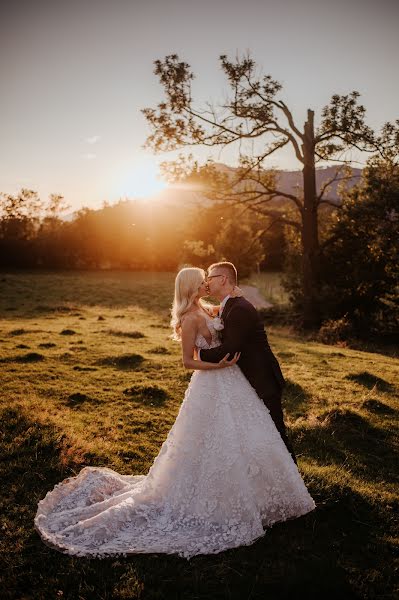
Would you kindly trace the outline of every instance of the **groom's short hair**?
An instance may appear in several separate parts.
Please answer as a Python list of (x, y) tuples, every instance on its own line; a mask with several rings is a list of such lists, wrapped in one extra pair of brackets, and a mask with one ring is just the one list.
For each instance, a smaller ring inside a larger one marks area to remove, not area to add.
[(208, 273), (209, 273), (211, 269), (217, 268), (226, 272), (226, 274), (229, 280), (233, 285), (237, 285), (237, 270), (233, 263), (229, 262), (218, 262), (213, 264), (208, 267)]

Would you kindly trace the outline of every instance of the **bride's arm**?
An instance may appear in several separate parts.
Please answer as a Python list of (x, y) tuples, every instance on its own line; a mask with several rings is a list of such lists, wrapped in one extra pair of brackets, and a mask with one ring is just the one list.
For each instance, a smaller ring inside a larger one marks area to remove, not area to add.
[(185, 318), (181, 326), (182, 350), (183, 364), (185, 368), (197, 370), (208, 370), (224, 368), (235, 364), (240, 357), (237, 353), (231, 360), (227, 360), (229, 355), (227, 353), (219, 362), (213, 363), (194, 359), (195, 341), (198, 331), (196, 318), (190, 315)]

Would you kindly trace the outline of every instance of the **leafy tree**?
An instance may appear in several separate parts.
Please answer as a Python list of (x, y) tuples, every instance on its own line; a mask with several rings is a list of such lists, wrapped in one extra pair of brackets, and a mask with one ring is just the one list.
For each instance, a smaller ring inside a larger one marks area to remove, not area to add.
[(0, 193), (0, 214), (1, 218), (0, 223), (0, 234), (3, 239), (29, 239), (33, 237), (39, 225), (43, 203), (40, 199), (37, 192), (23, 187), (20, 192), (16, 195)]
[(216, 261), (214, 246), (210, 244), (206, 246), (202, 240), (185, 240), (183, 245), (182, 260), (184, 264), (205, 268), (211, 263)]
[(44, 209), (46, 213), (41, 220), (37, 235), (37, 265), (54, 268), (66, 266), (67, 236), (68, 224), (64, 222), (61, 218), (62, 213), (71, 208), (70, 206), (65, 203), (64, 197), (60, 194), (51, 194), (47, 203)]
[[(211, 161), (201, 167), (190, 157), (183, 157), (165, 166), (170, 176), (181, 179), (202, 181), (207, 184), (209, 197), (228, 200), (243, 205), (295, 230), (300, 237), (302, 294), (303, 300), (303, 324), (310, 327), (320, 323), (320, 306), (318, 293), (321, 247), (319, 236), (318, 218), (320, 206), (332, 203), (326, 195), (332, 182), (349, 177), (341, 168), (318, 192), (316, 188), (315, 164), (322, 160), (340, 160), (343, 152), (351, 147), (370, 152), (385, 152), (398, 146), (399, 134), (399, 122), (385, 125), (379, 137), (365, 123), (365, 108), (358, 103), (359, 93), (354, 91), (346, 95), (333, 94), (329, 104), (322, 109), (320, 126), (315, 131), (313, 110), (307, 110), (307, 119), (302, 128), (297, 125), (291, 111), (279, 95), (283, 86), (269, 75), (263, 76), (257, 72), (256, 64), (249, 54), (232, 63), (224, 54), (219, 58), (230, 87), (230, 96), (218, 108), (208, 102), (205, 108), (196, 107), (193, 100), (191, 84), (194, 77), (189, 64), (180, 60), (175, 53), (155, 62), (155, 72), (164, 88), (165, 98), (156, 108), (144, 108), (143, 112), (152, 130), (145, 145), (157, 152), (193, 146), (229, 146), (235, 143), (239, 144), (239, 168), (231, 173), (220, 173)], [(280, 189), (275, 170), (266, 170), (266, 159), (287, 145), (291, 146), (302, 168), (303, 188), (301, 193), (293, 194)], [(286, 202), (282, 209), (275, 201), (283, 198)]]
[(262, 245), (258, 237), (255, 236), (250, 226), (244, 223), (237, 223), (230, 218), (224, 224), (215, 241), (215, 248), (217, 260), (228, 260), (233, 262), (236, 266), (242, 278), (248, 277), (250, 275), (254, 265), (259, 265), (265, 258)]
[(377, 333), (399, 333), (399, 165), (393, 161), (374, 157), (365, 168), (362, 182), (344, 195), (341, 211), (336, 215), (331, 230), (331, 241), (328, 251), (322, 257), (320, 297), (324, 319), (338, 319), (345, 317), (352, 325), (357, 335), (368, 335)]
[(263, 263), (269, 268), (269, 253), (275, 252), (271, 259), (275, 262), (280, 259), (283, 248), (282, 237), (282, 232), (271, 234), (262, 219), (249, 212), (225, 202), (221, 204), (213, 204), (209, 206), (198, 206), (186, 231), (187, 238), (184, 243), (183, 256), (183, 262), (206, 268), (211, 262), (222, 260), (232, 260), (237, 267), (240, 279), (247, 277), (253, 269)]
[(36, 248), (35, 239), (39, 226), (43, 204), (39, 197), (37, 192), (23, 187), (20, 192), (16, 195), (0, 193), (0, 264), (13, 266), (34, 265), (36, 260)]

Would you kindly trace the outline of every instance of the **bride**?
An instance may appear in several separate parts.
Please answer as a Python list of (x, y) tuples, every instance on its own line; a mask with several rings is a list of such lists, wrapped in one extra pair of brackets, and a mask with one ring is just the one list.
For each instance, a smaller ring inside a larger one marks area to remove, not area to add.
[(175, 554), (188, 559), (195, 555), (218, 553), (227, 549), (250, 544), (265, 534), (265, 529), (277, 522), (299, 517), (315, 509), (315, 504), (267, 409), (236, 363), (238, 354), (229, 361), (227, 355), (217, 364), (196, 360), (196, 350), (217, 347), (220, 343), (211, 315), (201, 298), (208, 294), (203, 269), (183, 268), (176, 277), (172, 319), (174, 337), (182, 342), (183, 361), (186, 368), (194, 370), (177, 417), (147, 475), (122, 475), (107, 467), (84, 467), (77, 476), (70, 477), (55, 485), (38, 504), (34, 525), (44, 542), (56, 550), (70, 555), (101, 558), (139, 553), (160, 553)]

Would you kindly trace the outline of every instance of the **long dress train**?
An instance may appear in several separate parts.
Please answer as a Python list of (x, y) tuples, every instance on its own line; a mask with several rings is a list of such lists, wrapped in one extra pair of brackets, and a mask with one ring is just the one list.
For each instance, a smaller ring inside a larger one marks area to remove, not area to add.
[[(210, 554), (252, 543), (265, 534), (265, 529), (277, 522), (301, 516), (314, 509), (315, 504), (306, 487), (296, 466), (271, 418), (269, 411), (238, 367), (234, 366), (218, 370), (194, 370), (176, 419), (147, 475), (122, 475), (107, 467), (84, 467), (77, 476), (70, 477), (55, 485), (38, 504), (34, 525), (44, 542), (58, 551), (75, 556), (101, 558), (139, 553), (160, 553), (177, 554), (188, 559), (199, 554)], [(202, 335), (197, 335), (196, 344), (199, 348), (215, 347), (220, 343), (210, 317), (207, 322), (212, 338), (210, 345)]]

